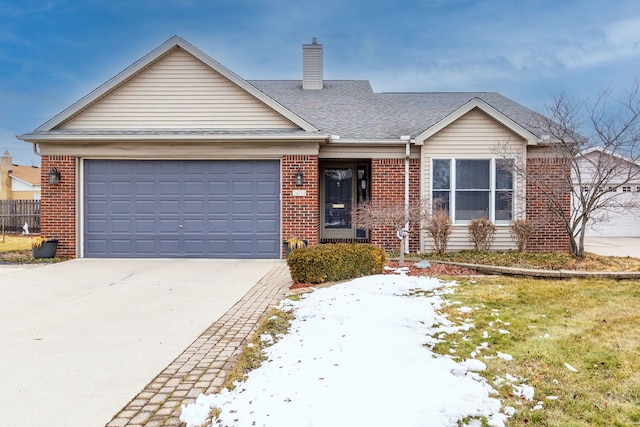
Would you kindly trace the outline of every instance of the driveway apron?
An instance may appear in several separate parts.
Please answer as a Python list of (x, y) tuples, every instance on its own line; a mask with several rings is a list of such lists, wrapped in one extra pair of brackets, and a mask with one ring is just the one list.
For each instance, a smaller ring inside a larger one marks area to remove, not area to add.
[(39, 426), (104, 426), (135, 396), (200, 336), (207, 328), (218, 320), (267, 274), (274, 268), (282, 268), (284, 262), (279, 260), (168, 260), (78, 259), (56, 264), (26, 269), (0, 266), (0, 417), (2, 425)]

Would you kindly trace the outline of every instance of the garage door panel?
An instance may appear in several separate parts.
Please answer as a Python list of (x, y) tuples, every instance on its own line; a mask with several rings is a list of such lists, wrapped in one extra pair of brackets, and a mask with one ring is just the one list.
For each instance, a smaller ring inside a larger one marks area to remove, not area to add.
[(240, 255), (249, 255), (253, 252), (254, 248), (254, 241), (251, 239), (245, 239), (237, 238), (232, 243), (233, 252)]
[(183, 205), (185, 214), (192, 214), (201, 215), (204, 211), (204, 201), (202, 200), (186, 200)]
[(89, 201), (86, 205), (86, 210), (87, 214), (99, 214), (104, 215), (107, 211), (107, 202), (103, 201)]
[(258, 240), (257, 243), (257, 248), (258, 252), (264, 252), (277, 251), (279, 247), (279, 240), (276, 241), (275, 239), (271, 239), (269, 240)]
[(107, 244), (105, 239), (93, 239), (85, 241), (85, 248), (86, 252), (92, 256), (96, 256), (98, 254), (103, 254), (107, 252)]
[(135, 195), (140, 197), (149, 196), (154, 196), (157, 190), (156, 183), (151, 181), (138, 181), (134, 183), (134, 187)]
[(110, 170), (112, 176), (116, 176), (121, 175), (129, 176), (131, 173), (132, 168), (133, 164), (129, 162), (118, 162), (113, 164)]
[(199, 181), (186, 181), (184, 187), (184, 194), (188, 196), (190, 195), (199, 196), (206, 194), (206, 183)]
[(228, 212), (228, 201), (226, 200), (215, 200), (209, 202), (209, 212), (212, 214), (225, 214), (225, 216)]
[[(103, 196), (107, 194), (107, 186), (105, 182), (91, 182), (86, 185), (86, 194), (89, 195)], [(94, 179), (100, 179), (104, 177), (104, 175), (94, 175)]]
[(234, 234), (245, 233), (252, 233), (253, 229), (253, 221), (250, 219), (232, 219), (231, 224), (232, 231)]
[(157, 202), (151, 202), (154, 207), (154, 210), (160, 215), (167, 215), (178, 216), (180, 209), (180, 202), (177, 200), (161, 200)]
[(111, 188), (111, 194), (114, 196), (123, 196), (128, 198), (132, 195), (131, 182), (126, 181), (122, 182), (117, 182), (117, 181), (112, 183)]
[(256, 194), (259, 196), (265, 196), (269, 197), (269, 195), (273, 194), (278, 192), (279, 183), (275, 181), (262, 181), (257, 183), (256, 190)]
[(159, 182), (159, 191), (161, 196), (173, 196), (178, 197), (180, 194), (180, 183), (177, 181), (170, 181), (165, 179), (169, 179), (164, 175), (163, 181)]
[(223, 257), (227, 255), (230, 251), (229, 245), (231, 244), (231, 239), (227, 238), (220, 238), (218, 239), (208, 239), (208, 252), (214, 256)]
[(155, 215), (157, 208), (157, 206), (155, 202), (151, 200), (138, 200), (133, 200), (134, 213), (136, 216), (147, 215)]
[(264, 220), (256, 219), (256, 232), (260, 234), (275, 234), (278, 229), (278, 222), (272, 219), (262, 219)]
[(232, 207), (230, 211), (231, 214), (251, 214), (253, 209), (253, 205), (252, 201), (248, 200), (239, 200), (232, 203)]
[(114, 255), (119, 256), (127, 256), (131, 253), (132, 239), (127, 239), (120, 238), (111, 240), (111, 251)]
[(107, 231), (107, 221), (105, 220), (90, 220), (86, 222), (87, 231), (88, 230), (94, 233), (106, 233)]
[(157, 243), (155, 239), (156, 238), (142, 239), (139, 238), (135, 240), (134, 249), (135, 252), (131, 253), (141, 254), (151, 256), (155, 255), (157, 248)]
[(130, 215), (132, 214), (131, 207), (132, 206), (129, 200), (125, 201), (115, 200), (113, 200), (110, 206), (112, 215), (113, 214)]
[(112, 222), (112, 231), (116, 233), (131, 233), (135, 231), (132, 228), (132, 223), (130, 219), (114, 219)]
[(279, 205), (278, 201), (272, 200), (259, 200), (256, 202), (257, 212), (258, 215), (268, 215), (266, 216), (274, 215), (278, 215)]
[(214, 161), (86, 160), (84, 171), (85, 189), (83, 206), (84, 248), (85, 256), (100, 257), (263, 257), (276, 258), (280, 253), (280, 220), (279, 181), (280, 167), (278, 161)]

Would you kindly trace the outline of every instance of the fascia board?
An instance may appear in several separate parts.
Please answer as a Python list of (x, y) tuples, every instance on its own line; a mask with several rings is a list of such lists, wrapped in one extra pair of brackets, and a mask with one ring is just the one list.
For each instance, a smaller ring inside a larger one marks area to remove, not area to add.
[(296, 135), (252, 135), (244, 134), (240, 135), (226, 134), (213, 135), (209, 134), (198, 135), (178, 134), (139, 135), (133, 134), (128, 135), (118, 134), (85, 134), (63, 135), (55, 134), (30, 134), (18, 135), (17, 138), (24, 141), (32, 143), (78, 142), (123, 141), (182, 141), (186, 142), (199, 141), (203, 142), (210, 141), (250, 141), (265, 140), (272, 141), (276, 140), (297, 141), (327, 141), (330, 135), (322, 134)]
[(537, 136), (518, 124), (490, 105), (478, 98), (474, 98), (426, 130), (415, 137), (416, 145), (423, 145), (425, 140), (439, 132), (475, 108), (478, 108), (515, 133), (522, 137), (526, 140), (528, 145), (537, 145), (539, 140)]
[(36, 129), (36, 131), (50, 131), (107, 93), (123, 83), (174, 48), (179, 47), (186, 51), (262, 102), (306, 131), (317, 132), (316, 128), (265, 94), (230, 70), (178, 36), (174, 36), (146, 55), (70, 106)]

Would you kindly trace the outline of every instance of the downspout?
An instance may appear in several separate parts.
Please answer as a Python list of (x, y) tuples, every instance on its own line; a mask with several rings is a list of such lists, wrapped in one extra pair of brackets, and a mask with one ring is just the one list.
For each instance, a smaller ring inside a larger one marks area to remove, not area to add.
[(32, 143), (33, 147), (33, 153), (39, 157), (41, 157), (41, 154), (38, 149), (39, 149), (39, 147), (37, 143)]
[[(405, 172), (404, 176), (405, 180), (405, 189), (404, 193), (405, 197), (404, 203), (405, 211), (405, 217), (408, 218), (409, 216), (409, 205), (410, 201), (409, 192), (409, 177), (410, 173), (409, 166), (410, 152), (410, 148), (411, 140), (410, 135), (404, 135), (399, 138), (405, 142)], [(404, 249), (405, 253), (409, 253), (409, 237), (405, 241), (405, 247)], [(405, 229), (409, 231), (409, 221), (405, 225)]]

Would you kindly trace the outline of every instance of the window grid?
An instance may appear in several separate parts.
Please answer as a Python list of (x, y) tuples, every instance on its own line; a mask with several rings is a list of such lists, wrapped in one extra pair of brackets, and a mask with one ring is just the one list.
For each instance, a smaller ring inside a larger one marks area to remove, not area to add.
[[(516, 185), (516, 177), (512, 172), (511, 177), (511, 188), (497, 188), (497, 167), (495, 158), (487, 159), (440, 159), (436, 158), (431, 160), (431, 194), (434, 201), (441, 199), (444, 201), (443, 206), (448, 212), (454, 223), (459, 224), (466, 224), (470, 219), (462, 220), (456, 217), (457, 208), (456, 203), (456, 194), (460, 192), (489, 192), (489, 220), (498, 224), (505, 224), (513, 218), (515, 211), (515, 201), (514, 197)], [(458, 161), (464, 161), (469, 160), (489, 161), (489, 189), (466, 189), (457, 188), (457, 173)], [(496, 198), (500, 194), (510, 193), (510, 199), (508, 203), (512, 206), (509, 213), (509, 219), (496, 219)], [(434, 177), (437, 162), (441, 167), (447, 164), (449, 187), (443, 187), (434, 186), (434, 182), (442, 180), (442, 177), (434, 178)]]

